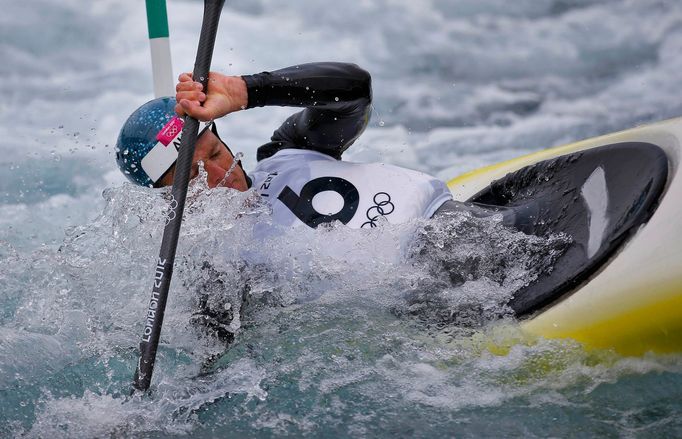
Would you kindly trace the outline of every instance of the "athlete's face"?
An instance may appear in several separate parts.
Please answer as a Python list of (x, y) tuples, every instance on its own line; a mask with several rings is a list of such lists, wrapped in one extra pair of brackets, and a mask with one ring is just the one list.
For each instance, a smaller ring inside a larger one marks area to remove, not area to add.
[[(236, 166), (230, 175), (225, 179), (225, 175), (232, 165), (234, 161), (234, 157), (211, 130), (207, 130), (197, 139), (190, 177), (192, 179), (198, 176), (198, 161), (204, 162), (204, 168), (207, 173), (207, 183), (210, 189), (219, 185), (243, 191), (247, 191), (248, 187), (244, 173), (240, 166)], [(175, 170), (174, 166), (159, 182), (159, 186), (168, 186), (172, 184)]]

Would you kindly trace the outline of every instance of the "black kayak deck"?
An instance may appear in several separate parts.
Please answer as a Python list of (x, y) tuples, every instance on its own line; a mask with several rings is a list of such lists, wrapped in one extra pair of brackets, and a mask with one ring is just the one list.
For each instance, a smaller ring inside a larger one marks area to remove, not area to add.
[(525, 233), (540, 236), (563, 233), (571, 238), (572, 242), (558, 259), (550, 272), (544, 272), (534, 281), (515, 293), (509, 304), (518, 317), (526, 316), (560, 300), (602, 267), (639, 227), (648, 221), (655, 210), (665, 188), (668, 174), (668, 160), (663, 150), (656, 145), (639, 142), (625, 142), (598, 147), (536, 163), (509, 174), (495, 181), (467, 201), (517, 210), (523, 213), (515, 227)]

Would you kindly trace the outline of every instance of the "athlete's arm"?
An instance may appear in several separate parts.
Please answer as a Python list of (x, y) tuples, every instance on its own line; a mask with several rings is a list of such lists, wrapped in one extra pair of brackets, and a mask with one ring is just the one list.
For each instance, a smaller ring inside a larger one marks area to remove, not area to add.
[(280, 150), (288, 148), (315, 150), (339, 159), (343, 153), (365, 129), (371, 113), (371, 78), (368, 72), (353, 64), (344, 63), (325, 62), (298, 65), (275, 71), (242, 77), (246, 83), (248, 92), (248, 108), (273, 105), (284, 106), (305, 107), (305, 109), (289, 117), (273, 134), (270, 141), (258, 149), (257, 157), (258, 161), (268, 157)]
[(283, 149), (290, 148), (315, 150), (339, 159), (341, 155), (365, 129), (371, 113), (371, 78), (368, 72), (353, 64), (325, 62), (297, 65), (279, 70), (240, 77), (211, 72), (206, 93), (199, 82), (194, 82), (190, 73), (181, 74), (176, 89), (176, 112), (181, 116), (187, 114), (203, 121), (213, 120), (233, 112), (249, 108), (265, 106), (282, 106), (305, 107), (302, 111), (291, 116), (274, 132), (270, 142), (260, 147), (257, 156), (258, 160), (264, 159)]

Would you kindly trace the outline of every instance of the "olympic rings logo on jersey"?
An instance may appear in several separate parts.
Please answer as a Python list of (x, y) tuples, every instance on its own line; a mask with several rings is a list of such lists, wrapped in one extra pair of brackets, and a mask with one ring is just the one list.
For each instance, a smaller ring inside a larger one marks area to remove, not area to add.
[(372, 228), (377, 227), (376, 222), (380, 217), (384, 217), (391, 214), (395, 209), (395, 205), (391, 202), (391, 198), (389, 194), (385, 192), (378, 192), (373, 198), (375, 205), (369, 208), (366, 213), (367, 221), (361, 225), (361, 228)]

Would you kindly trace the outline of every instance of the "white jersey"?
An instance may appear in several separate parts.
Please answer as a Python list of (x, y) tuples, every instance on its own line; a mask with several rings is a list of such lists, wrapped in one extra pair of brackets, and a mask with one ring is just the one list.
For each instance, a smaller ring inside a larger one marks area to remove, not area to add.
[(322, 223), (338, 220), (352, 228), (362, 228), (375, 227), (382, 219), (395, 224), (418, 218), (430, 218), (441, 205), (452, 197), (445, 183), (426, 174), (416, 171), (380, 163), (365, 164), (340, 161), (325, 154), (310, 150), (284, 149), (258, 163), (252, 175), (253, 185), (260, 195), (267, 198), (272, 206), (274, 222), (288, 226), (305, 224), (313, 228)]

